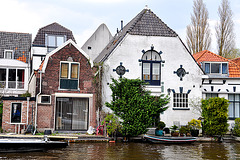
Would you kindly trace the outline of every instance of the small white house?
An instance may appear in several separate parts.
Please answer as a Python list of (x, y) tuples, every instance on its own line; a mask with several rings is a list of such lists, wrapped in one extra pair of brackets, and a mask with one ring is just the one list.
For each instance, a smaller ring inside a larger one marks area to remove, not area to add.
[[(235, 118), (239, 118), (240, 116), (240, 66), (238, 65), (239, 61), (239, 59), (229, 60), (225, 58), (215, 54), (207, 50), (204, 50), (193, 55), (196, 60), (206, 73), (207, 74), (202, 77), (202, 90), (203, 98), (218, 97), (222, 97), (229, 100), (229, 106), (228, 110), (229, 122), (230, 124), (234, 123)], [(232, 125), (230, 125), (231, 129)]]
[(180, 38), (175, 31), (170, 28), (149, 9), (144, 9), (119, 31), (108, 44), (105, 48), (94, 60), (95, 63), (103, 63), (102, 91), (103, 109), (106, 113), (110, 111), (104, 104), (111, 101), (111, 91), (109, 85), (111, 83), (111, 78), (118, 78), (119, 76), (115, 71), (119, 67), (128, 72), (121, 76), (131, 79), (139, 78), (149, 83), (150, 84), (145, 87), (153, 93), (151, 94), (158, 96), (162, 94), (170, 95), (171, 99), (170, 103), (168, 104), (169, 108), (164, 113), (160, 115), (161, 120), (166, 123), (167, 127), (171, 127), (173, 125), (185, 125), (194, 118), (196, 119), (200, 117), (200, 115), (193, 112), (193, 108), (188, 103), (190, 99), (197, 97), (202, 98), (202, 94), (201, 90), (203, 70), (201, 68), (187, 49)]

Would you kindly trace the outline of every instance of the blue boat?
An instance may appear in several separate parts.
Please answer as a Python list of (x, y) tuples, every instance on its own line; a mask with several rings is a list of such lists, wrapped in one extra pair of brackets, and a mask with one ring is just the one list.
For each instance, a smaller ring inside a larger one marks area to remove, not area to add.
[(143, 138), (148, 141), (154, 143), (161, 143), (176, 144), (191, 143), (195, 142), (198, 139), (195, 137), (168, 137), (160, 136), (148, 135), (144, 135)]

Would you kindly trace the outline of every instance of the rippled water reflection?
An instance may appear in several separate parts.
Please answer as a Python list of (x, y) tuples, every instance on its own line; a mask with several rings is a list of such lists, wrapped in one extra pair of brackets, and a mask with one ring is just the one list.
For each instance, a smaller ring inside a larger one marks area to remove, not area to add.
[(18, 153), (0, 154), (0, 159), (68, 159), (72, 160), (83, 159), (90, 160), (97, 159), (104, 160), (121, 159), (128, 160), (135, 159), (139, 160), (144, 159), (186, 159), (184, 160), (191, 159), (240, 159), (240, 143), (198, 143), (182, 145), (168, 145), (160, 144), (138, 143), (72, 143), (66, 148), (54, 150), (49, 150), (45, 152)]

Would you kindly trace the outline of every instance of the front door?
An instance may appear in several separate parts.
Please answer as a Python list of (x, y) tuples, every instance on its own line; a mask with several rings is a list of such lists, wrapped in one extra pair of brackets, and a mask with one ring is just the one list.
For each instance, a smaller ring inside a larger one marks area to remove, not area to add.
[(55, 121), (56, 121), (55, 125), (55, 129), (58, 130), (70, 131), (79, 130), (87, 130), (88, 126), (88, 102), (88, 98), (67, 98), (63, 97), (65, 98), (57, 98), (56, 101), (56, 114)]

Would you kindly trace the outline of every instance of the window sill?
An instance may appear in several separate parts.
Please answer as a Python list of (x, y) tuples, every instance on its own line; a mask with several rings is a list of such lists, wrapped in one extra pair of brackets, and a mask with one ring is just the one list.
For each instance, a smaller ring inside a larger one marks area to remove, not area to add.
[(190, 110), (190, 108), (171, 108), (174, 110)]

